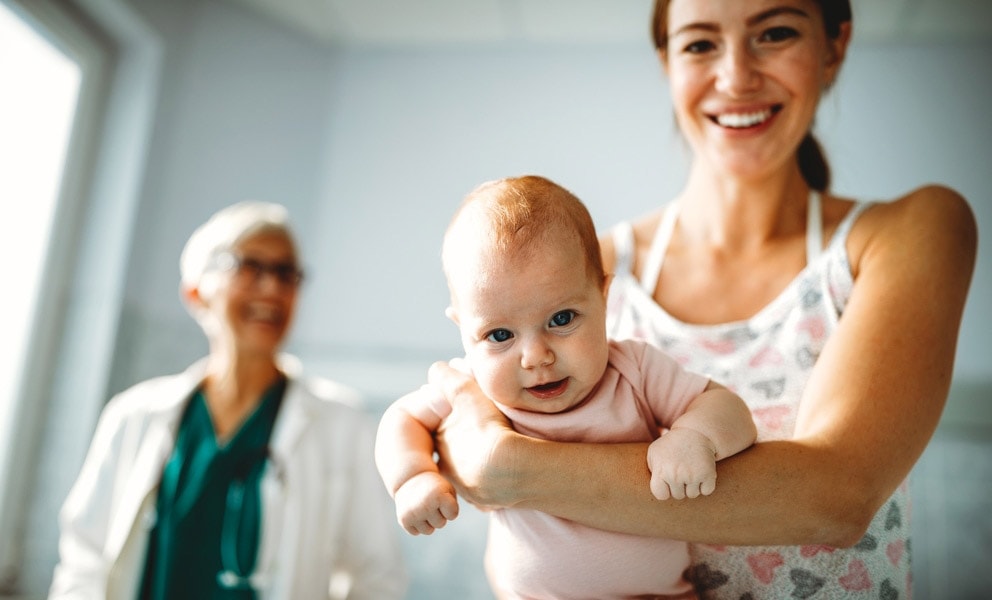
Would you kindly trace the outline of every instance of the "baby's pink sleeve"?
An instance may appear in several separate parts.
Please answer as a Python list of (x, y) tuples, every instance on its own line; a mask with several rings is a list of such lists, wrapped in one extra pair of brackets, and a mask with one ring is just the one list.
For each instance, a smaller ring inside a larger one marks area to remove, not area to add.
[(624, 353), (630, 353), (636, 360), (640, 375), (640, 382), (643, 396), (660, 426), (667, 427), (684, 413), (689, 404), (706, 389), (710, 381), (708, 377), (684, 368), (670, 355), (662, 350), (645, 342), (626, 341), (622, 343)]

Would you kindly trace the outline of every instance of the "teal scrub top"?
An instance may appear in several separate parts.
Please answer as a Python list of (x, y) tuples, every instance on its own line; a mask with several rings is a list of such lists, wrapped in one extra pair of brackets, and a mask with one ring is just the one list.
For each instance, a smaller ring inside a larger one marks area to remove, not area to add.
[(151, 533), (139, 599), (144, 600), (188, 599), (235, 600), (253, 600), (256, 595), (247, 577), (253, 572), (258, 548), (261, 518), (260, 483), (268, 455), (268, 443), (287, 383), (281, 378), (264, 393), (258, 406), (226, 444), (218, 444), (202, 390), (196, 391), (184, 411), (173, 452), (164, 470), (157, 498), (157, 520)]

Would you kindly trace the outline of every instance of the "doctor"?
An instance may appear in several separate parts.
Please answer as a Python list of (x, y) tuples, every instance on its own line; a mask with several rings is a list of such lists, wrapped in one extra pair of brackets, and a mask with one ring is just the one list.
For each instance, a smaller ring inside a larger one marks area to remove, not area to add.
[(209, 340), (209, 355), (183, 373), (142, 382), (111, 400), (103, 412), (83, 468), (61, 511), (60, 561), (55, 570), (49, 598), (165, 599), (229, 598), (234, 599), (401, 598), (407, 583), (392, 507), (378, 480), (372, 457), (374, 423), (352, 405), (355, 393), (335, 383), (301, 377), (299, 366), (277, 352), (291, 325), (302, 275), (285, 208), (276, 204), (245, 202), (222, 209), (192, 235), (181, 257), (182, 297)]

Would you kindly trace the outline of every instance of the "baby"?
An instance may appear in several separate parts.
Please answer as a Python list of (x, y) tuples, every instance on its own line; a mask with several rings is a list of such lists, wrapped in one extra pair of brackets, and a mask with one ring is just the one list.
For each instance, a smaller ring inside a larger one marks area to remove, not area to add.
[[(608, 341), (605, 328), (607, 283), (593, 221), (583, 204), (571, 193), (543, 177), (527, 176), (484, 183), (469, 194), (457, 211), (444, 237), (442, 260), (452, 302), (446, 313), (459, 327), (467, 365), (480, 387), (521, 433), (538, 438), (566, 441), (624, 442), (651, 441), (647, 457), (653, 494), (661, 500), (712, 494), (716, 483), (715, 462), (752, 445), (757, 432), (748, 410), (738, 395), (705, 377), (683, 370), (667, 353), (639, 341)], [(494, 591), (499, 598), (583, 598), (692, 597), (692, 587), (681, 575), (690, 563), (685, 542), (602, 531), (532, 510), (502, 509), (491, 512), (485, 571)], [(385, 484), (395, 500), (399, 522), (410, 534), (430, 534), (458, 514), (455, 490), (434, 464), (433, 434), (451, 409), (438, 391), (427, 385), (390, 405), (380, 423), (376, 445), (376, 463)]]

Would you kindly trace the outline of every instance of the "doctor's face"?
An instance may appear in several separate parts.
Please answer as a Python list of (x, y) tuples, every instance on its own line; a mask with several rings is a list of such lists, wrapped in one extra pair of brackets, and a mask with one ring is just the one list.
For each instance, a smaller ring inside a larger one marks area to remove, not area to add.
[(210, 293), (201, 297), (212, 325), (207, 333), (213, 346), (219, 343), (220, 347), (235, 353), (275, 356), (290, 328), (296, 307), (298, 292), (302, 279), (293, 243), (284, 232), (270, 231), (256, 234), (241, 241), (230, 252), (220, 256), (213, 275), (215, 282)]

